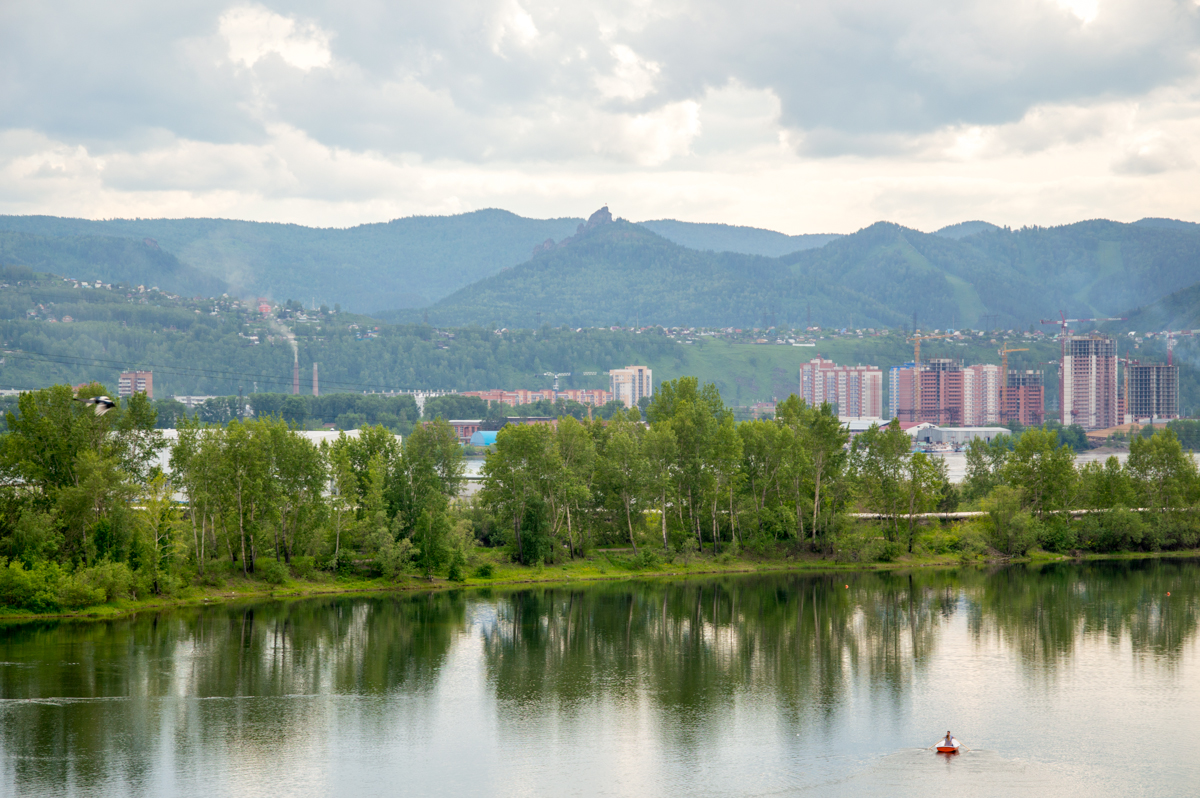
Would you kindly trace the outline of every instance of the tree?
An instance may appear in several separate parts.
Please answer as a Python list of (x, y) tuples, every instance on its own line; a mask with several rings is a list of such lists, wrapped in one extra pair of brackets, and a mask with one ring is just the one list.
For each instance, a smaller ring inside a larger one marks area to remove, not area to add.
[(810, 458), (814, 491), (813, 504), (812, 539), (815, 544), (818, 530), (818, 519), (821, 506), (821, 491), (823, 483), (835, 483), (842, 473), (846, 462), (845, 448), (850, 433), (844, 428), (829, 403), (824, 403), (818, 408), (808, 408), (800, 428), (803, 441)]
[(1030, 428), (1021, 435), (1003, 468), (1005, 483), (1020, 491), (1024, 505), (1040, 518), (1046, 513), (1066, 506), (1075, 486), (1076, 473), (1073, 462), (1073, 454), (1067, 446), (1057, 446), (1057, 437), (1054, 431)]
[(671, 488), (675, 464), (678, 454), (678, 446), (669, 420), (659, 422), (648, 429), (643, 435), (643, 449), (646, 459), (646, 487), (648, 493), (658, 497), (661, 529), (664, 550), (670, 550), (670, 545), (667, 529), (667, 495)]
[(890, 539), (895, 540), (899, 537), (899, 521), (904, 509), (906, 471), (912, 445), (910, 436), (900, 428), (898, 420), (894, 419), (884, 429), (875, 425), (853, 439), (851, 446), (850, 462), (855, 479), (858, 497), (864, 509), (883, 514), (887, 519)]
[(996, 487), (988, 497), (981, 503), (991, 522), (991, 542), (994, 547), (1010, 556), (1021, 556), (1034, 544), (1034, 536), (1031, 530), (1031, 520), (1028, 514), (1022, 511), (1022, 498), (1019, 491), (1007, 485), (1001, 485)]
[[(595, 443), (587, 427), (570, 416), (560, 419), (554, 438), (558, 456), (559, 475), (552, 481), (552, 489), (549, 495), (549, 508), (553, 522), (553, 537), (565, 520), (568, 548), (573, 559), (576, 554), (573, 532), (572, 508), (576, 508), (576, 517), (578, 517), (578, 508), (590, 500), (596, 457)], [(582, 554), (582, 545), (578, 548)]]
[(998, 435), (990, 441), (975, 437), (969, 442), (966, 452), (966, 473), (963, 485), (965, 497), (974, 500), (986, 496), (1003, 481), (1003, 470), (1012, 449), (1012, 439), (1006, 435)]
[(599, 478), (605, 494), (617, 507), (617, 511), (623, 516), (630, 543), (637, 552), (637, 545), (634, 527), (634, 516), (641, 518), (640, 502), (647, 483), (648, 463), (642, 450), (641, 441), (641, 424), (616, 416), (606, 429), (600, 454)]
[(1181, 444), (1171, 429), (1156, 431), (1151, 438), (1134, 438), (1130, 443), (1130, 452), (1126, 466), (1139, 502), (1145, 508), (1156, 510), (1185, 506), (1195, 500), (1199, 481), (1195, 460), (1183, 451)]
[(348, 518), (352, 518), (358, 499), (357, 489), (358, 481), (350, 460), (348, 447), (344, 445), (344, 432), (334, 445), (324, 450), (330, 481), (330, 505), (334, 528), (334, 549), (330, 565), (335, 572), (338, 568), (340, 562), (342, 530)]
[[(531, 525), (529, 513), (540, 514), (544, 509), (544, 497), (551, 489), (550, 480), (559, 470), (556, 461), (558, 456), (553, 443), (553, 431), (545, 424), (507, 425), (498, 434), (494, 450), (486, 459), (483, 466), (483, 486), (480, 493), (481, 501), (511, 521), (518, 560), (527, 564), (540, 554), (535, 547), (527, 551), (522, 538), (522, 527)], [(539, 517), (531, 524), (539, 531), (544, 527), (544, 520)]]
[(937, 506), (941, 488), (945, 481), (945, 463), (941, 460), (935, 461), (923, 452), (914, 452), (904, 461), (903, 470), (904, 477), (903, 490), (903, 499), (908, 522), (906, 541), (908, 553), (912, 553), (915, 534), (916, 517), (920, 514), (931, 511)]

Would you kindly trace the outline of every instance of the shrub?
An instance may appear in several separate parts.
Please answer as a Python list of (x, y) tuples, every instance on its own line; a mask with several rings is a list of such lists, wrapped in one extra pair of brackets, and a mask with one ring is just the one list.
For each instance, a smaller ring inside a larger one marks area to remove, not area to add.
[(448, 571), (448, 580), (456, 582), (461, 582), (465, 581), (465, 574), (466, 558), (462, 551), (456, 549), (452, 554)]
[(103, 591), (105, 602), (134, 597), (134, 575), (126, 563), (105, 562), (76, 573), (85, 585)]
[(76, 609), (102, 603), (106, 600), (102, 589), (90, 587), (75, 575), (71, 575), (61, 580), (58, 587), (57, 594), (58, 603), (63, 607), (71, 609)]
[(277, 560), (269, 558), (263, 561), (256, 562), (255, 570), (261, 577), (265, 581), (274, 585), (281, 585), (286, 581), (287, 575), (287, 571), (283, 563)]
[(493, 563), (483, 563), (476, 568), (474, 572), (474, 577), (482, 579), (490, 579), (494, 577), (495, 573), (495, 569)]
[(640, 570), (655, 569), (661, 566), (662, 561), (658, 554), (648, 548), (643, 548), (639, 552), (632, 560), (632, 564), (635, 569)]
[(315, 568), (314, 558), (310, 556), (298, 556), (291, 559), (291, 569), (295, 576), (300, 579), (309, 579), (313, 573)]
[(1068, 518), (1057, 516), (1044, 518), (1037, 526), (1037, 539), (1044, 550), (1063, 554), (1077, 548), (1078, 541), (1075, 529)]
[(35, 612), (52, 612), (60, 608), (57, 590), (64, 575), (57, 564), (45, 562), (37, 562), (32, 569), (28, 569), (18, 560), (14, 560), (5, 567), (0, 567), (0, 604), (17, 609), (25, 609)]

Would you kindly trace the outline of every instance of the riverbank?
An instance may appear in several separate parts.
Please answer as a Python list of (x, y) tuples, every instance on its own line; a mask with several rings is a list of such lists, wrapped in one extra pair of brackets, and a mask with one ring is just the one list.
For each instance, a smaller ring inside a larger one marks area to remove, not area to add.
[(1064, 555), (1035, 551), (1022, 558), (980, 558), (965, 560), (955, 555), (903, 556), (889, 562), (844, 562), (812, 555), (771, 558), (722, 554), (694, 556), (689, 562), (637, 563), (630, 548), (593, 551), (586, 557), (551, 566), (524, 566), (507, 560), (501, 551), (489, 550), (477, 553), (465, 581), (452, 581), (439, 577), (429, 580), (412, 574), (394, 582), (382, 578), (350, 577), (319, 574), (313, 579), (288, 579), (278, 585), (236, 574), (226, 576), (215, 583), (191, 585), (175, 595), (116, 601), (74, 611), (50, 613), (0, 609), (0, 624), (53, 620), (111, 620), (142, 612), (248, 601), (275, 600), (388, 592), (406, 593), (474, 588), (517, 588), (534, 585), (546, 587), (640, 579), (674, 579), (705, 576), (790, 572), (846, 573), (923, 568), (982, 567), (1011, 564), (1200, 557), (1200, 550)]

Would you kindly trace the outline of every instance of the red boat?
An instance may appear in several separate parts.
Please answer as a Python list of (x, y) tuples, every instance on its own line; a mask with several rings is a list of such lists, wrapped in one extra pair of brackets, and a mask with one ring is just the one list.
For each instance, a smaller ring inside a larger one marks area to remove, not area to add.
[(940, 753), (955, 754), (959, 752), (959, 745), (955, 744), (950, 746), (938, 745), (936, 750)]

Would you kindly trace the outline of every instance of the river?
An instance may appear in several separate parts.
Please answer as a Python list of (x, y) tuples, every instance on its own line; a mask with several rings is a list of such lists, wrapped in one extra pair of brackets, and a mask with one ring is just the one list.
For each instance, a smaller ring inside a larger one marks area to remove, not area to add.
[[(1200, 564), (1185, 559), (1136, 562), (824, 575), (770, 574), (664, 582), (630, 581), (567, 587), (339, 597), (178, 609), (107, 622), (35, 622), (0, 629), (0, 796), (515, 796), (1016, 795), (1192, 795), (1200, 775), (1200, 664), (1197, 642)], [(949, 729), (971, 750), (949, 757), (923, 750)]]

